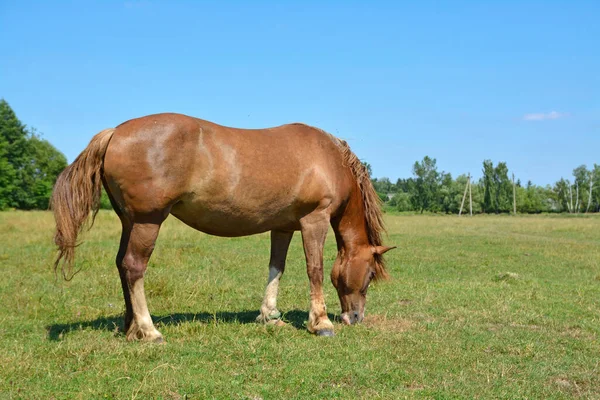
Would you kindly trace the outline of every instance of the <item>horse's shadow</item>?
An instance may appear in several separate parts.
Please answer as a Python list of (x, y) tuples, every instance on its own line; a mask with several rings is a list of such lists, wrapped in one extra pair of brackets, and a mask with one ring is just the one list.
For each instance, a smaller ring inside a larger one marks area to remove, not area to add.
[[(228, 311), (212, 313), (203, 312), (199, 313), (177, 313), (160, 316), (161, 315), (153, 315), (152, 317), (156, 327), (172, 325), (179, 325), (186, 322), (205, 323), (240, 323), (244, 324), (255, 323), (259, 312), (246, 310), (247, 311), (233, 312)], [(47, 326), (48, 339), (55, 341), (61, 340), (64, 335), (76, 330), (89, 329), (111, 331), (118, 335), (123, 335), (124, 318), (121, 314), (120, 316), (115, 316), (103, 317), (92, 320), (60, 324), (54, 324)], [(305, 329), (308, 318), (308, 312), (295, 309), (284, 313), (282, 320), (297, 329)], [(328, 317), (333, 321), (336, 317), (328, 312)]]

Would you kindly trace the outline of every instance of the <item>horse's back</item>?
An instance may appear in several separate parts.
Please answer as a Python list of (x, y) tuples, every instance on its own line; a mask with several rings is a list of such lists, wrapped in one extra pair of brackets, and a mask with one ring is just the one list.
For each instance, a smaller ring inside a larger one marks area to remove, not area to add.
[(297, 229), (299, 218), (317, 207), (333, 205), (342, 201), (348, 184), (338, 140), (321, 130), (302, 124), (293, 124), (263, 129), (240, 129), (221, 126), (207, 121), (178, 114), (157, 114), (128, 121), (117, 127), (107, 150), (104, 169), (109, 186), (129, 209), (143, 213), (169, 208), (173, 214), (195, 228), (210, 233), (226, 236), (244, 235), (274, 229)]

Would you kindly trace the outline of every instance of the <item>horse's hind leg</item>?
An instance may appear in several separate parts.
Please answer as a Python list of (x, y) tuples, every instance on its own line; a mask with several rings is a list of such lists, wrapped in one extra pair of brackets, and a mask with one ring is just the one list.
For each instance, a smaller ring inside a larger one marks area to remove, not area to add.
[(265, 295), (257, 321), (262, 322), (267, 322), (280, 319), (281, 314), (276, 308), (277, 301), (278, 289), (281, 276), (283, 275), (285, 268), (285, 263), (289, 245), (294, 232), (271, 231), (271, 250), (269, 266), (269, 274), (268, 283), (265, 291)]
[(131, 224), (126, 220), (124, 220), (120, 215), (122, 222), (122, 232), (119, 249), (116, 260), (117, 268), (119, 272), (125, 303), (124, 328), (126, 333), (129, 329), (133, 320), (133, 313), (129, 288), (127, 281), (127, 273), (123, 262), (127, 248), (131, 231)]
[(147, 305), (144, 290), (144, 276), (148, 262), (153, 250), (160, 226), (165, 217), (161, 215), (154, 216), (145, 216), (141, 218), (134, 218), (129, 230), (124, 220), (123, 226), (124, 230), (119, 255), (117, 261), (122, 283), (126, 307), (125, 326), (127, 340), (133, 340), (138, 339), (148, 341), (162, 342), (163, 338), (159, 331), (154, 327)]
[(133, 313), (129, 288), (127, 281), (127, 275), (125, 267), (123, 263), (132, 228), (132, 223), (129, 215), (122, 210), (113, 193), (105, 177), (103, 175), (102, 180), (104, 188), (107, 194), (113, 209), (120, 219), (122, 224), (122, 232), (119, 249), (116, 259), (116, 265), (119, 272), (125, 303), (124, 328), (126, 333), (129, 329), (133, 320)]

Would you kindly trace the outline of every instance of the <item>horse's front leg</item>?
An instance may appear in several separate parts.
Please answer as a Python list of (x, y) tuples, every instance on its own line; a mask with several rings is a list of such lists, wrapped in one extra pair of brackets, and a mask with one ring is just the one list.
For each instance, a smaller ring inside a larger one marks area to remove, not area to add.
[(310, 295), (311, 303), (307, 328), (309, 332), (314, 333), (320, 336), (333, 336), (334, 332), (333, 325), (327, 315), (323, 292), (323, 249), (329, 225), (329, 216), (323, 212), (315, 214), (309, 214), (301, 220), (301, 230), (303, 242), (307, 265), (307, 269), (310, 285)]
[(280, 319), (281, 314), (277, 309), (277, 300), (279, 283), (285, 269), (285, 263), (289, 245), (294, 232), (271, 231), (271, 250), (269, 266), (269, 276), (264, 298), (257, 321), (265, 323), (271, 322), (275, 322)]

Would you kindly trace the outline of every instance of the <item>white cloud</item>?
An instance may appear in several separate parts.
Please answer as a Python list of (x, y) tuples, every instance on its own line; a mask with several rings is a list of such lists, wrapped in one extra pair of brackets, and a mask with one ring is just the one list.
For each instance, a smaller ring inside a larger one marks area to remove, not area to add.
[(553, 120), (565, 117), (569, 115), (566, 113), (562, 113), (555, 111), (550, 111), (552, 112), (544, 113), (536, 113), (526, 114), (523, 116), (523, 120), (530, 121), (534, 121)]

